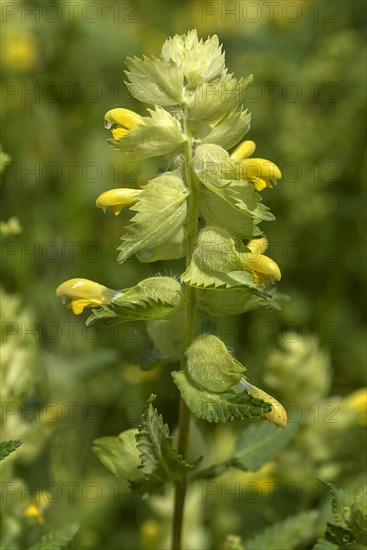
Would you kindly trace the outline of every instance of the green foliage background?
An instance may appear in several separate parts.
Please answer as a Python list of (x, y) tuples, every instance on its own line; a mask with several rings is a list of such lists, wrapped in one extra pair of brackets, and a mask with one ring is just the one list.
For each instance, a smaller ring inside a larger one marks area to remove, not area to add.
[[(181, 272), (181, 262), (141, 264), (134, 259), (118, 266), (115, 253), (127, 215), (104, 214), (94, 206), (95, 197), (111, 187), (128, 186), (160, 168), (156, 161), (123, 160), (105, 141), (109, 136), (103, 126), (103, 114), (112, 107), (126, 107), (144, 113), (124, 87), (123, 63), (126, 56), (158, 53), (165, 38), (197, 27), (199, 35), (218, 34), (226, 52), (227, 65), (238, 77), (255, 73), (246, 105), (252, 113), (252, 128), (247, 137), (257, 142), (257, 155), (277, 162), (284, 174), (277, 188), (264, 191), (264, 200), (278, 220), (261, 226), (269, 237), (270, 253), (283, 271), (279, 290), (288, 296), (279, 312), (262, 310), (231, 319), (202, 318), (203, 327), (221, 337), (248, 369), (254, 381), (288, 405), (291, 422), (302, 423), (291, 444), (264, 472), (249, 474), (231, 472), (216, 482), (198, 482), (189, 496), (187, 524), (192, 548), (215, 548), (231, 532), (252, 539), (258, 530), (293, 514), (316, 508), (320, 511), (298, 548), (309, 548), (324, 531), (326, 517), (325, 494), (316, 477), (355, 491), (363, 481), (364, 428), (347, 395), (366, 385), (365, 342), (366, 335), (364, 198), (362, 178), (366, 171), (364, 128), (365, 118), (365, 58), (363, 1), (234, 2), (169, 1), (113, 2), (4, 2), (0, 5), (6, 21), (1, 40), (3, 80), (2, 102), (3, 150), (12, 158), (3, 173), (1, 221), (16, 216), (23, 230), (19, 233), (2, 228), (2, 332), (4, 425), (2, 439), (24, 439), (24, 445), (4, 461), (2, 479), (14, 485), (5, 486), (3, 548), (27, 548), (47, 532), (77, 521), (82, 525), (71, 546), (76, 549), (163, 548), (170, 518), (171, 495), (158, 497), (149, 506), (118, 491), (118, 482), (91, 452), (92, 440), (138, 426), (145, 399), (152, 392), (157, 394), (156, 406), (172, 429), (176, 426), (178, 394), (166, 370), (142, 373), (137, 366), (150, 345), (143, 324), (88, 329), (55, 299), (54, 290), (66, 278), (87, 277), (113, 288), (129, 287), (151, 274)], [(209, 452), (208, 466), (226, 458), (238, 425), (192, 430), (194, 457)], [(45, 525), (24, 516), (24, 510), (40, 490), (49, 490), (55, 498), (44, 511)], [(257, 484), (257, 496), (242, 490), (249, 483)]]

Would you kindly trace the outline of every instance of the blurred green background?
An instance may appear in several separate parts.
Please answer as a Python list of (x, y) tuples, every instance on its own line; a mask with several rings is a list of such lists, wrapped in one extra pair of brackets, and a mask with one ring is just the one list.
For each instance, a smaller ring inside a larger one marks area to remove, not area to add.
[[(363, 1), (223, 2), (124, 1), (19, 2), (1, 1), (3, 29), (1, 40), (3, 151), (1, 234), (2, 266), (2, 439), (22, 438), (26, 443), (3, 464), (3, 549), (27, 548), (45, 532), (77, 520), (82, 525), (71, 547), (78, 549), (165, 549), (171, 508), (171, 494), (161, 495), (148, 505), (126, 497), (115, 479), (90, 451), (93, 439), (137, 426), (145, 399), (151, 392), (158, 393), (157, 407), (173, 430), (176, 424), (178, 394), (167, 371), (141, 372), (138, 365), (150, 345), (143, 325), (122, 325), (115, 328), (88, 328), (55, 298), (55, 287), (71, 277), (87, 277), (114, 289), (131, 286), (149, 274), (182, 272), (180, 261), (140, 265), (135, 259), (118, 266), (115, 251), (128, 217), (98, 210), (93, 203), (98, 195), (111, 187), (130, 186), (159, 169), (159, 161), (124, 160), (108, 145), (102, 117), (109, 108), (126, 107), (143, 114), (146, 106), (138, 105), (124, 87), (124, 60), (127, 56), (158, 55), (166, 37), (196, 28), (201, 37), (216, 33), (224, 45), (228, 69), (239, 77), (254, 73), (254, 84), (247, 89), (247, 107), (252, 113), (252, 128), (246, 137), (257, 142), (257, 155), (277, 162), (284, 176), (277, 188), (263, 191), (263, 199), (278, 219), (262, 226), (270, 241), (270, 254), (283, 271), (279, 290), (287, 296), (280, 313), (262, 310), (231, 319), (201, 319), (206, 329), (218, 334), (246, 365), (252, 381), (278, 397), (288, 408), (291, 420), (302, 424), (288, 450), (259, 474), (231, 473), (219, 481), (210, 497), (205, 484), (194, 486), (189, 496), (187, 546), (196, 549), (217, 548), (231, 531), (247, 538), (258, 529), (299, 511), (319, 508), (319, 521), (300, 547), (308, 548), (323, 531), (325, 494), (316, 477), (356, 490), (362, 482), (364, 467), (363, 406), (366, 400), (365, 339), (366, 335), (364, 197), (361, 177), (366, 173), (365, 140), (365, 13)], [(193, 446), (209, 455), (208, 464), (226, 455), (239, 426), (198, 427), (192, 429)], [(260, 497), (251, 499), (221, 490), (258, 482)], [(46, 490), (47, 504), (38, 517), (26, 517), (26, 508)], [(283, 489), (291, 483), (298, 491), (291, 496)], [(269, 498), (269, 480), (275, 493)]]

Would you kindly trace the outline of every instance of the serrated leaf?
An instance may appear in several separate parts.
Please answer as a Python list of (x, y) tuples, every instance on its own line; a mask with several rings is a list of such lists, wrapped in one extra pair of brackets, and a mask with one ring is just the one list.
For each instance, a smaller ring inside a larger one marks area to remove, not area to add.
[(173, 445), (173, 440), (169, 432), (169, 428), (164, 422), (162, 417), (152, 405), (155, 396), (151, 395), (147, 401), (139, 428), (136, 436), (137, 446), (141, 454), (140, 455), (141, 464), (139, 468), (145, 476), (143, 478), (131, 483), (131, 489), (138, 494), (155, 491), (165, 484), (179, 479), (186, 473), (194, 468), (196, 464), (190, 464), (186, 462)]
[(216, 145), (209, 144), (199, 146), (196, 150), (194, 160), (194, 169), (197, 176), (201, 183), (220, 198), (225, 201), (233, 208), (254, 218), (254, 223), (258, 223), (262, 220), (271, 221), (275, 219), (269, 210), (270, 209), (261, 203), (262, 199), (259, 193), (257, 193), (253, 184), (245, 180), (240, 179), (240, 172), (236, 163), (231, 160), (227, 151)]
[[(352, 493), (337, 487), (331, 483), (327, 483), (323, 482), (328, 488), (332, 496), (332, 501), (331, 505), (333, 516), (338, 526), (346, 529), (350, 528), (347, 520), (349, 519), (349, 511), (354, 501), (354, 496)], [(347, 518), (345, 515), (346, 510), (348, 513)]]
[(226, 290), (220, 289), (216, 290), (204, 289), (198, 289), (196, 293), (198, 307), (202, 309), (211, 316), (220, 316), (237, 315), (245, 313), (249, 311), (258, 309), (263, 307), (276, 309), (280, 309), (276, 294), (272, 292), (261, 291), (251, 288), (235, 288)]
[(191, 383), (184, 371), (174, 371), (172, 374), (175, 383), (179, 389), (182, 397), (188, 407), (195, 416), (212, 423), (259, 419), (262, 415), (271, 411), (271, 405), (259, 399), (253, 397), (245, 391), (236, 393), (232, 390), (221, 393), (213, 393), (200, 389)]
[(250, 239), (256, 236), (263, 234), (257, 225), (262, 220), (257, 220), (251, 215), (234, 207), (230, 203), (208, 189), (204, 187), (200, 190), (199, 201), (199, 210), (207, 225), (221, 227), (230, 233), (234, 238), (245, 239)]
[(342, 527), (327, 523), (327, 529), (325, 535), (326, 540), (333, 543), (338, 545), (338, 548), (343, 548), (355, 542), (355, 538), (351, 531)]
[(286, 446), (293, 436), (298, 427), (296, 423), (290, 424), (283, 430), (279, 430), (279, 428), (271, 423), (263, 423), (259, 425), (252, 425), (241, 432), (231, 461), (231, 465), (238, 468), (250, 471), (257, 471), (268, 461), (273, 458), (278, 451)]
[(140, 460), (135, 437), (137, 433), (137, 429), (129, 429), (121, 433), (116, 437), (110, 436), (99, 438), (94, 440), (92, 450), (103, 464), (119, 478), (123, 480), (133, 480), (142, 476), (142, 472), (137, 469), (140, 464)]
[(252, 80), (252, 75), (245, 79), (238, 80), (231, 75), (224, 74), (221, 78), (214, 81), (204, 83), (197, 88), (189, 104), (189, 118), (195, 121), (204, 121), (208, 122), (217, 121), (230, 112), (236, 110), (242, 102), (244, 90)]
[(0, 442), (0, 461), (4, 460), (5, 458), (15, 451), (16, 451), (17, 448), (23, 444), (23, 440), (19, 439), (15, 439), (17, 440), (9, 440)]
[(245, 542), (245, 546), (246, 550), (278, 550), (281, 548), (294, 548), (311, 541), (314, 537), (318, 515), (317, 511), (306, 511), (290, 517), (281, 522), (278, 522), (267, 528)]
[(157, 247), (150, 249), (145, 249), (138, 252), (136, 254), (137, 259), (143, 263), (147, 263), (164, 260), (180, 259), (186, 256), (186, 235), (185, 228), (183, 227), (178, 230), (179, 231), (163, 244)]
[(239, 241), (235, 241), (228, 232), (218, 227), (207, 226), (199, 232), (197, 247), (194, 251), (190, 264), (187, 269), (181, 276), (181, 282), (190, 286), (198, 288), (233, 288), (246, 286), (262, 290), (264, 286), (255, 284), (252, 275), (243, 269), (239, 254), (246, 251), (245, 246)]
[(258, 471), (263, 465), (274, 457), (278, 451), (286, 446), (293, 436), (297, 428), (296, 424), (290, 425), (284, 430), (279, 430), (278, 427), (271, 423), (257, 423), (244, 429), (240, 434), (235, 448), (232, 454), (224, 461), (209, 467), (197, 473), (195, 478), (206, 479), (216, 477), (225, 473), (228, 469), (232, 467), (247, 471)]
[(182, 66), (175, 63), (171, 60), (166, 60), (153, 57), (149, 58), (144, 55), (142, 60), (136, 57), (126, 59), (128, 70), (125, 72), (131, 82), (126, 84), (131, 94), (140, 101), (155, 105), (166, 106), (171, 106), (183, 103), (183, 71)]
[(118, 140), (109, 140), (118, 150), (124, 153), (133, 153), (135, 159), (140, 160), (157, 156), (165, 155), (172, 152), (176, 149), (185, 141), (186, 137), (182, 132), (178, 120), (161, 107), (157, 106), (154, 111), (149, 109), (150, 117), (142, 117), (140, 122), (136, 127), (129, 131), (127, 135)]
[(131, 321), (135, 321), (153, 319), (166, 319), (172, 316), (181, 309), (183, 297), (182, 288), (179, 282), (171, 277), (152, 277), (139, 282), (136, 286), (121, 291), (121, 296), (109, 305), (104, 305), (97, 309), (93, 309), (93, 314), (87, 319), (86, 324), (90, 325), (96, 322), (108, 325)]
[(187, 375), (200, 389), (216, 393), (222, 393), (238, 383), (244, 375), (246, 368), (233, 357), (228, 351), (224, 343), (214, 335), (205, 334), (196, 338), (187, 350), (184, 356), (184, 368)]
[(193, 30), (184, 35), (176, 35), (167, 39), (162, 48), (161, 55), (161, 59), (166, 60), (171, 60), (183, 68), (186, 84), (190, 88), (194, 88), (205, 82), (207, 82), (221, 74), (224, 69), (225, 58), (218, 37), (214, 35), (208, 38), (205, 42), (198, 39), (197, 31)]
[(334, 550), (338, 549), (338, 546), (323, 538), (321, 539), (319, 539), (313, 547), (313, 550)]
[(238, 143), (249, 132), (251, 125), (251, 117), (246, 108), (245, 112), (241, 107), (236, 110), (231, 112), (220, 120), (208, 134), (200, 140), (204, 144), (213, 144), (221, 146), (225, 149), (229, 149)]
[(187, 209), (186, 202), (188, 191), (180, 177), (162, 175), (150, 181), (143, 189), (136, 203), (130, 209), (136, 212), (122, 238), (122, 243), (118, 248), (120, 252), (117, 261), (121, 263), (134, 253), (149, 249), (154, 249), (170, 241), (182, 228), (185, 222)]
[(60, 550), (64, 548), (72, 541), (79, 529), (79, 523), (74, 523), (61, 529), (44, 535), (42, 537), (38, 542), (31, 546), (28, 550)]

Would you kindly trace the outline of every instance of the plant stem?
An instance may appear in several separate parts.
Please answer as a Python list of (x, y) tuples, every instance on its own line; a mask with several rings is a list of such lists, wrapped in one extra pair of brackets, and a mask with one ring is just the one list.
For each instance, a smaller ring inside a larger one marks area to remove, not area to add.
[[(193, 168), (193, 159), (190, 138), (190, 129), (188, 124), (187, 117), (185, 117), (184, 124), (185, 130), (188, 140), (184, 160), (184, 166), (186, 183), (190, 194), (188, 198), (188, 208), (186, 232), (186, 267), (191, 261), (193, 251), (196, 245), (198, 226), (198, 211), (197, 196), (196, 177)], [(175, 485), (175, 497), (174, 512), (172, 532), (172, 550), (181, 550), (181, 543), (183, 526), (185, 498), (187, 483), (186, 476), (183, 476)], [(196, 300), (195, 289), (187, 286), (186, 313), (184, 340), (186, 349), (190, 346), (195, 334), (195, 324)], [(182, 398), (180, 398), (179, 415), (178, 452), (185, 458), (190, 422), (190, 412)]]

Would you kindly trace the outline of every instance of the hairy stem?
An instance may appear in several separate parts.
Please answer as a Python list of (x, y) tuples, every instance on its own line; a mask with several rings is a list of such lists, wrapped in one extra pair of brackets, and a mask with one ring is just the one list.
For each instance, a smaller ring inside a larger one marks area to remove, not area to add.
[[(185, 151), (184, 166), (186, 183), (190, 193), (188, 200), (188, 208), (186, 232), (186, 266), (190, 264), (193, 251), (196, 245), (198, 226), (198, 208), (196, 178), (193, 168), (193, 160), (192, 149), (190, 141), (190, 130), (186, 116), (184, 124), (186, 134), (188, 138), (187, 146)], [(181, 545), (184, 513), (184, 509), (187, 481), (185, 475), (180, 480), (176, 482), (174, 511), (172, 535), (172, 550), (181, 550)], [(185, 349), (189, 347), (195, 335), (195, 324), (196, 302), (195, 289), (187, 286), (186, 307), (185, 331), (184, 335)], [(178, 452), (185, 457), (190, 423), (190, 412), (182, 398), (180, 398), (179, 417)]]

